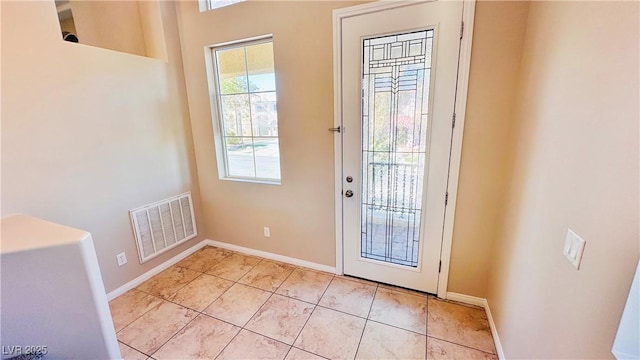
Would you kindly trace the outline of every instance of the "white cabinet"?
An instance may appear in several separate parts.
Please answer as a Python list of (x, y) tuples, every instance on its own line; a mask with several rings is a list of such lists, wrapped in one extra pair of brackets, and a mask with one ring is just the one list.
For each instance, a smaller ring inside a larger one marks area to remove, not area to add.
[(1, 333), (2, 359), (9, 358), (24, 353), (28, 347), (46, 347), (46, 359), (112, 359), (121, 358), (107, 300), (91, 236), (88, 232), (22, 215), (16, 215), (1, 220), (1, 257), (0, 261)]
[(617, 359), (640, 359), (640, 261), (636, 271), (622, 316), (616, 337), (613, 345), (612, 352)]

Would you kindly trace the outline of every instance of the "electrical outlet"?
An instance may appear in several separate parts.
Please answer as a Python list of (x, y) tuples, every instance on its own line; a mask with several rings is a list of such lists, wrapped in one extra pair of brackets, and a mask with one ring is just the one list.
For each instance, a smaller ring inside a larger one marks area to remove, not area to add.
[(264, 237), (270, 238), (268, 237), (270, 237), (270, 228), (268, 227), (264, 227)]
[(117, 254), (117, 258), (118, 266), (120, 266), (120, 267), (126, 264), (127, 262), (127, 260), (125, 252), (124, 252)]
[(585, 240), (583, 239), (572, 230), (568, 229), (566, 237), (565, 244), (563, 249), (563, 253), (566, 257), (576, 269), (579, 269), (580, 264), (584, 250), (585, 244)]

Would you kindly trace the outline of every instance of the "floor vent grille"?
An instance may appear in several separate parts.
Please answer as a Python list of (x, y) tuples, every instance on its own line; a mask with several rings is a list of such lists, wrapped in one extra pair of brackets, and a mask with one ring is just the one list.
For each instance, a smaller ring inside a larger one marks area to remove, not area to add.
[(130, 210), (130, 215), (135, 236), (140, 260), (143, 263), (196, 236), (197, 232), (191, 193), (189, 192)]

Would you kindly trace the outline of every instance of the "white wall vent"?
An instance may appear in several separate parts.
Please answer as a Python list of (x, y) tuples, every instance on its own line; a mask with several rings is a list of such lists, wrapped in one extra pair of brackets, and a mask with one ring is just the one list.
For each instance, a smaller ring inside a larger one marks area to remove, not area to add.
[(179, 195), (137, 208), (130, 211), (130, 215), (136, 240), (140, 261), (143, 263), (196, 236), (197, 232), (191, 194), (192, 193), (188, 192)]

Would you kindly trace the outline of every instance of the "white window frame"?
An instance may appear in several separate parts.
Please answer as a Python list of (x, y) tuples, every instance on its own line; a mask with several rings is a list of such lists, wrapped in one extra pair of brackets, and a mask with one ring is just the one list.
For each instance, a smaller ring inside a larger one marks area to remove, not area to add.
[[(228, 158), (223, 127), (223, 121), (221, 105), (219, 101), (220, 92), (218, 76), (217, 61), (215, 55), (215, 51), (248, 46), (264, 43), (273, 42), (273, 38), (272, 34), (269, 34), (260, 36), (229, 42), (211, 45), (205, 47), (205, 58), (207, 65), (208, 88), (209, 88), (214, 138), (219, 179), (229, 181), (247, 182), (274, 185), (280, 185), (282, 178), (282, 165), (280, 162), (280, 177), (277, 179), (269, 178), (234, 176), (230, 175), (228, 169)], [(278, 146), (280, 146), (280, 132), (278, 129)], [(279, 159), (281, 159), (280, 150), (279, 148)], [(277, 98), (277, 86), (275, 92)], [(280, 122), (278, 116), (278, 128)], [(259, 138), (261, 136), (251, 136)]]
[(247, 1), (245, 0), (230, 0), (222, 5), (215, 5), (215, 4), (214, 0), (200, 0), (198, 2), (199, 4), (199, 8), (200, 12), (208, 11), (209, 10), (213, 10), (224, 7), (236, 4), (242, 2)]

